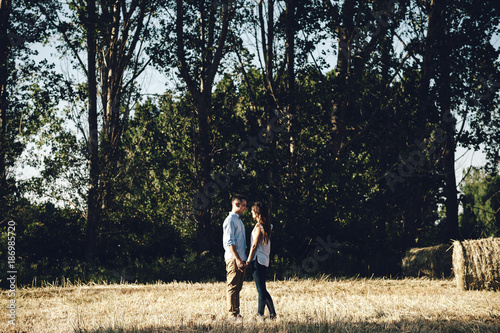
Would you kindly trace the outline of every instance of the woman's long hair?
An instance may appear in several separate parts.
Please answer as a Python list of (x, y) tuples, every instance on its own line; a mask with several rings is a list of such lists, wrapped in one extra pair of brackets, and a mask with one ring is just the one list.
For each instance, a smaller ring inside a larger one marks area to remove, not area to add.
[(255, 202), (252, 206), (252, 211), (256, 213), (258, 222), (263, 226), (263, 244), (267, 244), (271, 236), (271, 227), (268, 216), (268, 212), (267, 208), (265, 204), (261, 202)]

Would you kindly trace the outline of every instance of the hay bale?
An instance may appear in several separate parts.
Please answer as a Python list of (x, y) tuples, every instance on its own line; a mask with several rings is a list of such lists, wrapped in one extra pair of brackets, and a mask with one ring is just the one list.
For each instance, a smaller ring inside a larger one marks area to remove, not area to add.
[(464, 290), (500, 290), (500, 238), (488, 238), (484, 239), (459, 241), (454, 241), (453, 246), (453, 269), (455, 276), (457, 288)]
[(443, 278), (451, 276), (452, 272), (452, 252), (449, 245), (445, 244), (421, 248), (413, 248), (407, 251), (402, 262), (402, 268), (404, 276), (418, 277), (425, 276), (433, 278)]

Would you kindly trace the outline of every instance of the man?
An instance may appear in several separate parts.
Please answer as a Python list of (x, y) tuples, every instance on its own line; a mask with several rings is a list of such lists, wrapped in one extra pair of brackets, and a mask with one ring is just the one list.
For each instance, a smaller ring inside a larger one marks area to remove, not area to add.
[(232, 210), (224, 221), (223, 226), (223, 245), (225, 252), (224, 256), (226, 264), (227, 282), (227, 305), (230, 317), (235, 319), (240, 317), (240, 292), (242, 288), (244, 278), (245, 262), (247, 258), (246, 253), (246, 242), (244, 225), (240, 217), (245, 211), (247, 204), (246, 198), (238, 194), (233, 196), (231, 200)]

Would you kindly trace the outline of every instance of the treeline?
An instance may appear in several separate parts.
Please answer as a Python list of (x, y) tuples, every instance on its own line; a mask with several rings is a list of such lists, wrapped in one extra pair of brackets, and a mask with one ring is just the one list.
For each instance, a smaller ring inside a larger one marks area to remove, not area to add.
[[(147, 1), (143, 0), (75, 1), (65, 4), (53, 0), (12, 2), (3, 0), (0, 7), (1, 133), (0, 157), (2, 229), (2, 255), (7, 251), (7, 221), (15, 221), (17, 257), (22, 283), (61, 277), (86, 280), (130, 278), (142, 281), (223, 279), (221, 225), (230, 208), (230, 194), (243, 193), (252, 201), (261, 200), (269, 204), (273, 229), (273, 272), (277, 278), (321, 274), (346, 275), (399, 274), (402, 253), (410, 247), (431, 245), (457, 239), (498, 235), (498, 197), (499, 127), (498, 90), (500, 83), (498, 35), (500, 6), (494, 0), (472, 1), (296, 1)], [(455, 174), (455, 153), (458, 146), (485, 150), (488, 160), (481, 177), (469, 181), (474, 184), (493, 183), (479, 196), (477, 191), (487, 185), (469, 186), (460, 193)], [(141, 83), (146, 70), (154, 66), (173, 83), (161, 96), (145, 92)], [(63, 74), (47, 60), (41, 60), (36, 51), (48, 43), (55, 45), (59, 56), (73, 68)], [(40, 176), (23, 179), (16, 172), (22, 164), (38, 168)], [(242, 217), (250, 232), (252, 223), (249, 215)], [(481, 215), (475, 208), (480, 206), (490, 213)]]

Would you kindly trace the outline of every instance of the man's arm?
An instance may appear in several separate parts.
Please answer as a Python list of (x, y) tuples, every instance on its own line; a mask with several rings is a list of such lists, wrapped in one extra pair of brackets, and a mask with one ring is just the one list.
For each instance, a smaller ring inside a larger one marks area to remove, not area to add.
[(245, 264), (243, 261), (240, 257), (236, 250), (236, 246), (234, 245), (230, 245), (229, 248), (231, 252), (236, 259), (237, 265), (239, 270), (243, 271), (246, 267), (245, 268)]

